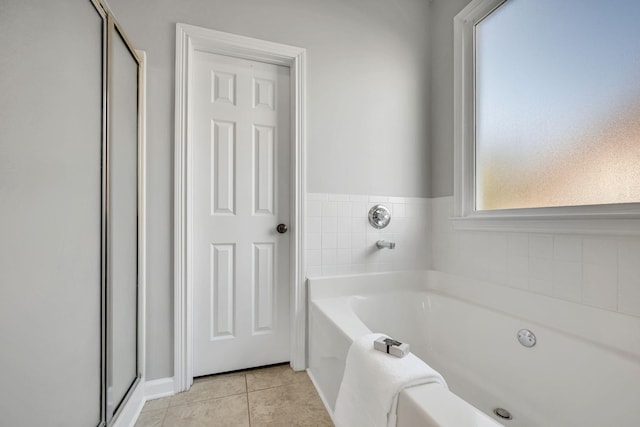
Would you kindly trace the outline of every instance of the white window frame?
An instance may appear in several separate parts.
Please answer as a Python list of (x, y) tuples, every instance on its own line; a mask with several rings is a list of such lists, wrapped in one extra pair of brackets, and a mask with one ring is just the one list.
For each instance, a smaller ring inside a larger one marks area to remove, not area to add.
[(640, 203), (517, 209), (482, 211), (475, 210), (475, 38), (475, 25), (508, 0), (473, 0), (454, 19), (454, 210), (452, 220), (456, 229), (541, 232), (581, 234), (640, 235)]

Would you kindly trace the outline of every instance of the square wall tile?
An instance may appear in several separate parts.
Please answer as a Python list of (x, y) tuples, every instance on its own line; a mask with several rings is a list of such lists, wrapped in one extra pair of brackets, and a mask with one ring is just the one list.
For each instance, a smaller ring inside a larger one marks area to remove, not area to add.
[(435, 232), (432, 237), (433, 244), (432, 247), (432, 267), (436, 270), (447, 272), (453, 272), (455, 268), (455, 260), (460, 259), (457, 255), (455, 242), (453, 233), (443, 233)]
[(418, 219), (420, 218), (424, 220), (424, 221), (428, 221), (431, 215), (425, 215), (425, 208), (422, 206), (415, 203), (406, 203), (405, 206), (405, 217), (410, 218)]
[(352, 218), (350, 217), (338, 217), (337, 220), (337, 232), (340, 233), (350, 233), (352, 228)]
[(321, 201), (311, 200), (307, 200), (306, 205), (306, 216), (309, 217), (322, 217), (322, 203)]
[(555, 236), (553, 240), (553, 259), (561, 261), (578, 262), (582, 262), (582, 239), (573, 237), (561, 236)]
[(323, 249), (322, 252), (322, 264), (323, 268), (328, 265), (336, 265), (337, 263), (337, 253), (336, 249)]
[(351, 247), (355, 249), (358, 248), (364, 248), (366, 245), (366, 234), (364, 233), (351, 233)]
[(365, 233), (368, 227), (370, 227), (367, 221), (366, 216), (365, 217), (359, 218), (352, 218), (351, 225), (351, 231), (354, 233)]
[(372, 230), (367, 230), (366, 237), (366, 246), (371, 246), (375, 245), (378, 240), (381, 240), (381, 233), (374, 229), (370, 229)]
[(318, 250), (322, 248), (322, 237), (321, 233), (308, 233), (306, 237), (306, 249), (310, 250), (314, 250), (316, 249)]
[(553, 263), (553, 294), (555, 297), (577, 302), (582, 302), (582, 264), (577, 262), (560, 261), (554, 260)]
[(622, 264), (619, 266), (618, 277), (618, 311), (635, 316), (640, 316), (640, 263), (636, 262), (636, 264)]
[(394, 203), (391, 208), (392, 216), (393, 219), (398, 218), (404, 218), (405, 216), (405, 204), (401, 203)]
[(333, 201), (323, 201), (322, 204), (322, 210), (321, 212), (323, 217), (337, 217), (337, 202)]
[(583, 291), (582, 302), (588, 305), (610, 310), (616, 310), (618, 301), (617, 268), (614, 266), (607, 266), (585, 263), (583, 266)]
[(322, 251), (320, 250), (307, 250), (306, 252), (305, 250), (306, 260), (306, 266), (309, 267), (318, 267), (322, 265)]
[(341, 201), (337, 203), (337, 216), (340, 217), (349, 217), (349, 219), (352, 215), (352, 203), (348, 201)]
[[(546, 281), (551, 282), (553, 277), (553, 263), (551, 259), (537, 258), (527, 258), (529, 267), (528, 273), (528, 277), (532, 279), (542, 280)], [(509, 258), (509, 263), (511, 263), (511, 258)]]
[(322, 249), (333, 249), (337, 248), (337, 233), (322, 233)]
[(618, 247), (618, 257), (620, 264), (638, 264), (640, 261), (640, 239), (636, 239), (632, 240), (620, 240)]
[(366, 264), (367, 260), (368, 250), (364, 248), (355, 248), (351, 250), (351, 260), (353, 264)]
[(358, 218), (365, 219), (365, 221), (368, 217), (368, 212), (370, 208), (366, 202), (353, 202), (351, 208), (351, 216), (354, 218)]
[(351, 249), (338, 249), (336, 252), (337, 260), (336, 264), (339, 265), (346, 265), (351, 264)]
[(529, 257), (529, 235), (525, 233), (508, 233), (507, 238), (507, 247), (508, 253), (516, 256)]
[(530, 271), (529, 258), (512, 254), (508, 254), (507, 258), (506, 275), (507, 284), (512, 287), (526, 289), (528, 285), (529, 269)]
[(337, 228), (338, 218), (336, 217), (322, 217), (322, 231), (325, 233), (333, 233), (337, 232)]
[(320, 217), (309, 217), (307, 218), (306, 219), (306, 225), (305, 223), (307, 233), (321, 233), (322, 231), (322, 218)]
[(545, 259), (552, 259), (553, 255), (553, 237), (548, 235), (529, 235), (529, 256), (531, 257)]
[(338, 233), (337, 236), (337, 248), (340, 249), (350, 249), (351, 247), (351, 233)]
[(618, 242), (613, 239), (591, 238), (585, 238), (583, 241), (583, 262), (589, 264), (614, 267), (617, 265), (618, 253)]

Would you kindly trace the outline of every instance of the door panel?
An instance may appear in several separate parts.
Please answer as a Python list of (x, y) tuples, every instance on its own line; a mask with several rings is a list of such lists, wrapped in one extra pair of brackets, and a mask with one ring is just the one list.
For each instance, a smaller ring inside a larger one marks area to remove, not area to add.
[(289, 101), (289, 68), (196, 51), (194, 62), (194, 84), (191, 92), (192, 112), (192, 204), (190, 208), (192, 223), (193, 300), (194, 342), (194, 376), (287, 361), (289, 356), (289, 234), (278, 234), (275, 229), (278, 223), (289, 223), (290, 150)]

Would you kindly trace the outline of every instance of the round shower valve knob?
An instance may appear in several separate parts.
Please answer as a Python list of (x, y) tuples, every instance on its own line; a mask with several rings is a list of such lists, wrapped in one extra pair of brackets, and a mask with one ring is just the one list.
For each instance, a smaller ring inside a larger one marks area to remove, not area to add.
[(376, 205), (370, 209), (368, 216), (369, 222), (374, 228), (379, 229), (385, 228), (389, 223), (391, 219), (391, 214), (388, 208), (382, 205)]

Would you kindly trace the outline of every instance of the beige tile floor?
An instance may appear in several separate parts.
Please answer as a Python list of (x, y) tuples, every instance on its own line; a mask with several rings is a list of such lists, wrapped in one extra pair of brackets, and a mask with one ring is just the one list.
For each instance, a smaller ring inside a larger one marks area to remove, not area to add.
[(190, 390), (170, 397), (149, 401), (145, 405), (135, 427), (188, 427), (223, 426), (334, 426), (306, 372), (294, 372), (287, 364), (268, 367), (252, 369), (235, 373), (215, 375), (196, 379)]

